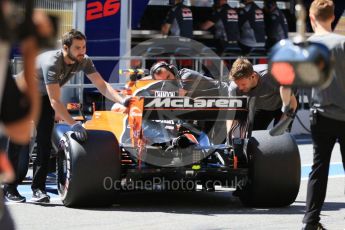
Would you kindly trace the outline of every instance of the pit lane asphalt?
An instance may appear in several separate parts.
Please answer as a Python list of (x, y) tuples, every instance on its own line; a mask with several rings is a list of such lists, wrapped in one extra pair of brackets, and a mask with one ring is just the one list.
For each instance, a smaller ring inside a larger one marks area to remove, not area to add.
[[(19, 192), (27, 197), (28, 202), (21, 204), (7, 204), (19, 230), (24, 229), (50, 229), (168, 229), (275, 229), (301, 229), (301, 221), (304, 215), (307, 179), (312, 161), (312, 146), (309, 139), (302, 139), (297, 139), (301, 155), (302, 167), (302, 180), (300, 189), (297, 199), (291, 206), (283, 208), (267, 209), (245, 208), (236, 197), (231, 196), (229, 189), (220, 189), (213, 193), (201, 192), (133, 192), (122, 195), (119, 203), (107, 208), (81, 209), (73, 209), (64, 207), (56, 194), (56, 186), (51, 183), (47, 186), (52, 199), (50, 204), (42, 205), (30, 203), (31, 193), (29, 184), (19, 186)], [(342, 168), (339, 145), (335, 146), (332, 156), (327, 195), (322, 214), (322, 223), (329, 229), (345, 229), (345, 225), (344, 172)]]

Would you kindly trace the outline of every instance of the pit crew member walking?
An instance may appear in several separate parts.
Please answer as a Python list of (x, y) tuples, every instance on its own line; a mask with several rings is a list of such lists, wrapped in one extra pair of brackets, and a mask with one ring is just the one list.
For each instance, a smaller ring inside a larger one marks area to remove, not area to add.
[(320, 223), (320, 214), (326, 195), (328, 176), (331, 154), (334, 146), (337, 141), (339, 142), (344, 167), (345, 169), (345, 100), (345, 73), (344, 75), (345, 63), (344, 57), (345, 53), (345, 36), (338, 35), (332, 32), (331, 25), (334, 19), (334, 3), (330, 0), (315, 0), (311, 5), (309, 13), (311, 25), (315, 33), (309, 39), (310, 41), (323, 43), (331, 50), (335, 60), (332, 80), (329, 86), (323, 89), (317, 88), (313, 88), (311, 113), (312, 117), (311, 127), (314, 155), (312, 170), (309, 175), (306, 204), (306, 212), (303, 221), (305, 230), (324, 229)]

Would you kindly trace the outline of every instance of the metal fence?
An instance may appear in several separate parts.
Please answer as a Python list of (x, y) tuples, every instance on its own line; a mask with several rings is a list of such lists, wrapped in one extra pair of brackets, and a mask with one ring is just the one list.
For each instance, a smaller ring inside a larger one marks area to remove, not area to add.
[[(89, 57), (96, 63), (96, 67), (98, 61), (114, 61), (114, 68), (119, 61), (123, 61), (127, 62), (126, 68), (134, 68), (130, 64), (132, 60), (140, 60), (141, 65), (140, 68), (145, 69), (149, 68), (148, 62), (154, 63), (156, 61), (160, 60), (164, 60), (181, 68), (186, 66), (179, 66), (180, 61), (188, 60), (192, 62), (192, 66), (187, 66), (193, 69), (200, 72), (203, 71), (202, 67), (206, 62), (213, 63), (209, 68), (211, 68), (216, 72), (216, 76), (221, 80), (226, 81), (228, 78), (229, 69), (232, 62), (237, 58), (236, 56), (222, 57), (208, 57), (204, 56), (188, 57), (162, 56), (157, 56), (153, 57), (147, 56), (138, 56), (110, 57), (107, 56), (103, 57)], [(68, 88), (74, 88), (77, 92), (80, 102), (83, 102), (83, 90), (86, 88), (95, 88), (93, 84), (84, 84), (84, 78), (81, 73), (75, 78), (73, 78), (63, 87)], [(15, 57), (17, 58), (12, 59), (12, 68), (15, 74), (19, 73), (22, 68), (22, 59), (19, 57)], [(120, 77), (125, 77), (118, 75), (120, 74), (115, 72), (116, 76), (108, 76), (112, 79), (116, 79), (116, 82), (108, 82), (116, 89), (120, 89), (124, 87), (124, 83), (118, 83)], [(253, 64), (257, 64), (260, 59), (265, 59), (265, 56), (257, 56), (253, 57), (248, 57), (252, 62)]]
[[(191, 60), (193, 64), (192, 68), (195, 70), (200, 72), (203, 71), (202, 66), (206, 61), (211, 62), (214, 64), (218, 64), (220, 66), (212, 66), (217, 70), (219, 70), (221, 80), (226, 81), (228, 80), (229, 69), (231, 68), (231, 64), (238, 56), (221, 57), (223, 58), (215, 57), (185, 57), (163, 56), (158, 57), (140, 56), (120, 57), (116, 57), (91, 57), (92, 60), (97, 64), (98, 61), (114, 61), (114, 69), (119, 60), (128, 61), (128, 69), (133, 67), (129, 65), (131, 60), (140, 60), (141, 66), (139, 67), (145, 69), (151, 67), (146, 64), (150, 61), (154, 62), (158, 60), (164, 60), (172, 64), (175, 64), (183, 60)], [(83, 93), (84, 89), (89, 88), (95, 88), (93, 84), (85, 84), (84, 81), (83, 73), (79, 73), (78, 77), (73, 78), (63, 87), (69, 89), (74, 89), (73, 95), (77, 95), (81, 104), (83, 101)], [(308, 99), (310, 95), (310, 90), (299, 90), (299, 101), (302, 109), (308, 106), (309, 101)], [(21, 58), (16, 58), (12, 60), (12, 67), (16, 75), (21, 70), (22, 62)], [(266, 56), (251, 56), (247, 58), (252, 61), (253, 64), (259, 64), (260, 60), (266, 59)], [(109, 82), (113, 88), (117, 89), (121, 89), (126, 85), (123, 83)], [(119, 77), (125, 77), (116, 72), (116, 76), (111, 79), (115, 79), (119, 80)]]

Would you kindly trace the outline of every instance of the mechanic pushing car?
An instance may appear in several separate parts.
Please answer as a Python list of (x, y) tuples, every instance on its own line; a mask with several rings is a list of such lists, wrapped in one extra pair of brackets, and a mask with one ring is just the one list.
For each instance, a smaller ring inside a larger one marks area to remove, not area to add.
[[(122, 98), (101, 76), (96, 70), (92, 61), (86, 54), (86, 38), (84, 34), (76, 30), (72, 30), (64, 34), (62, 38), (63, 49), (44, 52), (38, 56), (36, 65), (39, 83), (39, 89), (41, 94), (42, 106), (41, 116), (37, 125), (37, 157), (34, 162), (34, 166), (35, 170), (33, 174), (33, 178), (31, 187), (33, 192), (32, 201), (37, 202), (50, 202), (50, 197), (46, 194), (45, 187), (51, 148), (51, 136), (54, 125), (54, 118), (56, 114), (66, 122), (74, 132), (76, 139), (82, 142), (87, 140), (87, 132), (80, 123), (76, 122), (68, 112), (64, 104), (60, 101), (61, 91), (61, 87), (79, 72), (83, 71), (100, 92), (109, 100), (123, 104), (128, 104), (126, 99)], [(21, 72), (18, 77), (22, 74)]]
[(345, 53), (345, 37), (332, 32), (332, 23), (334, 20), (334, 4), (332, 0), (316, 0), (312, 2), (309, 13), (311, 25), (315, 33), (308, 39), (309, 41), (322, 43), (330, 49), (334, 57), (334, 69), (332, 79), (329, 85), (325, 88), (313, 88), (311, 112), (311, 133), (314, 147), (313, 156), (314, 154), (312, 169), (309, 175), (306, 203), (306, 212), (303, 221), (304, 224), (303, 229), (308, 230), (325, 229), (320, 223), (320, 213), (326, 196), (328, 176), (331, 155), (335, 144), (338, 141), (340, 145), (341, 154), (344, 168), (345, 168), (345, 81), (344, 69), (345, 63), (344, 57)]
[[(268, 73), (266, 64), (258, 65), (253, 66), (249, 60), (243, 57), (240, 57), (234, 62), (229, 75), (231, 82), (229, 86), (229, 96), (244, 96), (255, 97), (255, 112), (253, 126), (253, 130), (265, 130), (273, 119), (275, 125), (281, 120), (283, 113), (292, 116), (297, 107), (297, 101), (290, 88), (282, 87), (278, 84), (272, 76)], [(228, 121), (228, 128), (232, 127), (232, 121)]]

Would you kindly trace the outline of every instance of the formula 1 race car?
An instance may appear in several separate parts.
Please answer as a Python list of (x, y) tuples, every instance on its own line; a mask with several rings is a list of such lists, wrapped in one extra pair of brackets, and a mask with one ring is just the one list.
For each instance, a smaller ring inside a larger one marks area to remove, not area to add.
[[(203, 92), (188, 94), (180, 97), (178, 86), (164, 90), (169, 81), (143, 79), (129, 82), (128, 94), (134, 96), (126, 113), (111, 111), (95, 111), (91, 119), (86, 121), (84, 125), (88, 131), (88, 139), (85, 143), (77, 142), (73, 132), (68, 132), (68, 126), (61, 124), (56, 126), (53, 135), (53, 144), (57, 152), (57, 180), (58, 190), (64, 205), (70, 207), (112, 205), (121, 193), (130, 190), (149, 190), (194, 191), (201, 187), (205, 191), (214, 191), (216, 185), (237, 189), (241, 202), (245, 205), (259, 207), (274, 207), (287, 206), (294, 202), (299, 190), (301, 169), (298, 147), (293, 137), (287, 133), (272, 137), (268, 131), (251, 131), (254, 101), (250, 98), (222, 96), (218, 89), (207, 89), (208, 93), (204, 94), (213, 96), (202, 96)], [(226, 120), (235, 120), (240, 131), (240, 137), (221, 142), (227, 135), (224, 128)]]

